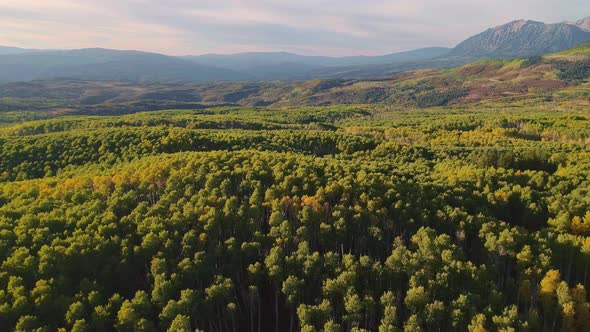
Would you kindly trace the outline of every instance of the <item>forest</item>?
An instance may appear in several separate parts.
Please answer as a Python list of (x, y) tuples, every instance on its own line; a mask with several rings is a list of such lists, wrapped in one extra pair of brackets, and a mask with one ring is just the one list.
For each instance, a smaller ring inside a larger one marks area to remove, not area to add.
[[(0, 330), (17, 332), (154, 331), (187, 332), (288, 332), (551, 331), (590, 331), (590, 165), (590, 89), (588, 63), (589, 45), (563, 53), (520, 60), (488, 60), (449, 70), (404, 73), (383, 81), (334, 81), (165, 87), (94, 82), (42, 82), (0, 86)], [(89, 91), (103, 91), (103, 95), (89, 95)]]
[(408, 110), (376, 105), (349, 105), (279, 108), (216, 107), (202, 110), (171, 110), (116, 116), (58, 116), (48, 119), (7, 123), (0, 130), (0, 326), (7, 331), (493, 331), (590, 330), (590, 305), (587, 292), (590, 263), (590, 114), (581, 100), (562, 111), (524, 105), (503, 109), (489, 107), (416, 109)]

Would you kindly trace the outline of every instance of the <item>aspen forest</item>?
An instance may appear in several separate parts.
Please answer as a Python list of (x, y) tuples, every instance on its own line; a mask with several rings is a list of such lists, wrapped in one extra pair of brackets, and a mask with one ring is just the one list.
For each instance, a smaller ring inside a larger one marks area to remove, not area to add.
[(290, 109), (215, 108), (204, 111), (159, 111), (115, 117), (73, 116), (5, 124), (0, 133), (0, 325), (16, 331), (349, 331), (491, 331), (590, 330), (590, 305), (586, 288), (590, 279), (589, 113), (582, 111), (541, 111), (522, 108), (501, 111), (477, 109), (459, 111), (436, 109), (403, 111), (374, 106), (334, 106)]

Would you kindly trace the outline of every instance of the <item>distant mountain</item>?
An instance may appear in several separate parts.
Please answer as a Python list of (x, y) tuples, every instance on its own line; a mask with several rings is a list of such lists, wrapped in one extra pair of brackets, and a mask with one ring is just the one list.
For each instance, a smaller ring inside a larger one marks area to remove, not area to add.
[(574, 23), (576, 26), (585, 31), (586, 31), (590, 32), (590, 17), (586, 17), (586, 18), (580, 20)]
[(225, 69), (200, 65), (184, 59), (152, 53), (133, 51), (120, 51), (104, 49), (82, 49), (80, 50), (58, 51), (42, 51), (8, 55), (0, 55), (0, 81), (27, 81), (31, 80), (65, 78), (72, 79), (107, 80), (158, 81), (171, 81), (194, 82), (214, 81), (247, 80), (252, 78), (244, 74)]
[[(326, 77), (341, 77), (350, 73), (366, 76), (393, 71), (397, 72), (409, 69), (416, 69), (416, 62), (424, 62), (424, 66), (431, 68), (428, 61), (444, 56), (451, 49), (443, 48), (428, 48), (380, 56), (329, 57), (315, 56), (305, 56), (283, 52), (273, 53), (246, 53), (226, 55), (212, 55), (177, 57), (137, 51), (122, 51), (96, 48), (89, 49), (53, 51), (41, 50), (30, 50), (8, 47), (0, 47), (0, 82), (58, 79), (113, 80), (180, 82), (252, 81), (299, 80)], [(387, 70), (376, 67), (385, 66)], [(432, 68), (441, 68), (436, 65)]]
[(201, 65), (212, 66), (242, 72), (259, 80), (291, 80), (315, 78), (319, 72), (321, 76), (331, 72), (340, 72), (342, 67), (353, 67), (357, 71), (364, 66), (368, 68), (375, 65), (399, 65), (403, 63), (432, 60), (447, 55), (451, 49), (439, 47), (433, 47), (379, 56), (358, 56), (340, 57), (306, 56), (283, 52), (261, 52), (230, 54), (213, 54), (198, 56), (189, 56), (185, 58)]
[(467, 64), (477, 59), (466, 57), (442, 57), (433, 59), (420, 60), (405, 62), (396, 62), (380, 64), (361, 65), (355, 66), (329, 67), (313, 72), (313, 79), (322, 79), (339, 78), (344, 79), (349, 78), (380, 79), (407, 71), (429, 69), (447, 69)]
[(18, 54), (37, 51), (37, 50), (30, 49), (26, 49), (14, 47), (0, 46), (0, 55), (17, 54)]
[(514, 21), (485, 31), (467, 39), (452, 49), (440, 47), (425, 48), (379, 56), (353, 56), (341, 57), (307, 56), (283, 52), (262, 52), (175, 57), (160, 54), (134, 51), (122, 51), (103, 49), (89, 49), (56, 51), (30, 50), (0, 46), (0, 82), (61, 79), (96, 80), (123, 80), (145, 82), (218, 82), (289, 81), (336, 78), (341, 79), (361, 78), (380, 79), (408, 70), (449, 68), (463, 65), (481, 58), (520, 58), (563, 51), (590, 39), (590, 17), (578, 21), (549, 24), (526, 20)]
[(357, 65), (380, 64), (431, 59), (447, 55), (451, 49), (442, 47), (431, 47), (396, 53), (380, 56), (357, 56), (337, 57), (315, 56), (306, 56), (283, 52), (258, 52), (231, 54), (212, 54), (197, 56), (191, 56), (185, 57), (197, 63), (208, 65), (214, 65), (234, 69), (240, 69), (246, 66), (274, 65), (286, 63), (296, 63), (311, 66), (320, 66), (324, 67), (335, 66)]
[(341, 58), (353, 61), (359, 60), (356, 64), (386, 64), (408, 62), (412, 62), (435, 59), (447, 56), (451, 50), (450, 48), (440, 47), (430, 47), (428, 48), (424, 48), (381, 56), (369, 57), (351, 57)]
[[(487, 103), (506, 102), (513, 103), (526, 100), (538, 102), (539, 98), (555, 101), (569, 93), (549, 93), (578, 86), (583, 89), (583, 83), (590, 75), (585, 57), (590, 55), (590, 41), (560, 53), (548, 55), (525, 65), (519, 60), (497, 60), (481, 61), (447, 70), (426, 70), (406, 72), (378, 79), (371, 75), (368, 79), (324, 79), (290, 82), (237, 82), (170, 84), (165, 82), (126, 82), (74, 80), (51, 80), (0, 84), (0, 110), (18, 110), (23, 108), (22, 99), (27, 99), (26, 105), (39, 109), (54, 110), (76, 114), (122, 114), (143, 111), (169, 109), (200, 109), (215, 104), (219, 106), (317, 106), (326, 105), (383, 103), (407, 108), (458, 105), (483, 102)], [(585, 97), (580, 93), (579, 97), (582, 101)], [(383, 69), (378, 65), (375, 70)]]
[[(590, 32), (586, 31), (575, 25), (566, 23), (548, 24), (540, 22), (524, 20), (519, 20), (487, 30), (466, 40), (455, 47), (450, 53), (451, 56), (473, 57), (482, 58), (510, 58), (525, 57), (544, 54), (561, 51), (572, 47), (584, 41), (590, 40)], [(580, 25), (586, 24), (581, 21)]]

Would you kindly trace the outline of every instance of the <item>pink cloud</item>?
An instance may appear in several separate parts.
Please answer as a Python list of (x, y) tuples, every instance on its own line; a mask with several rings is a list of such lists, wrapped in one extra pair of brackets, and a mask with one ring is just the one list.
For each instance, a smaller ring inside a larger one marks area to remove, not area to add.
[[(385, 53), (427, 46), (450, 46), (486, 28), (517, 18), (526, 18), (552, 21), (579, 19), (587, 9), (587, 0), (499, 0), (492, 2), (486, 0), (350, 0), (175, 0), (0, 0), (0, 43), (26, 47), (75, 48), (83, 47), (130, 48), (175, 54), (222, 52), (238, 52), (251, 50), (298, 51), (309, 53), (339, 55)], [(284, 38), (277, 37), (278, 32), (286, 34)]]

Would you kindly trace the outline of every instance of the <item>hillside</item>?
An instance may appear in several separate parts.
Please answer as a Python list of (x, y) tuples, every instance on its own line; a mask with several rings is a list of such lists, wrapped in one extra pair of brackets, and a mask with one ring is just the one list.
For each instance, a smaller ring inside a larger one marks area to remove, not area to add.
[(559, 100), (561, 94), (586, 86), (583, 82), (590, 76), (587, 59), (590, 54), (589, 44), (582, 44), (574, 48), (547, 56), (513, 60), (485, 60), (448, 70), (422, 70), (397, 74), (381, 79), (335, 79), (289, 82), (194, 84), (164, 84), (148, 83), (140, 84), (120, 81), (54, 80), (0, 85), (0, 106), (5, 110), (19, 110), (31, 108), (42, 108), (50, 112), (88, 113), (99, 114), (106, 112), (112, 114), (172, 108), (208, 107), (212, 105), (269, 106), (316, 106), (342, 104), (360, 104), (375, 103), (405, 107), (457, 106), (476, 103), (514, 103), (537, 99), (542, 96), (548, 100)]
[[(513, 58), (534, 56), (561, 51), (572, 47), (582, 42), (590, 40), (590, 32), (584, 31), (579, 27), (568, 23), (548, 24), (533, 21), (519, 20), (487, 30), (466, 40), (458, 45), (451, 51), (451, 55), (458, 56), (484, 58)], [(581, 20), (580, 25), (585, 24)]]

